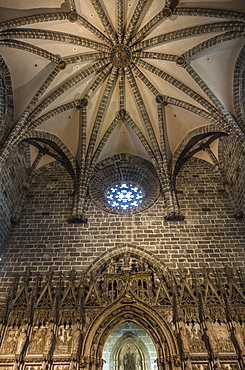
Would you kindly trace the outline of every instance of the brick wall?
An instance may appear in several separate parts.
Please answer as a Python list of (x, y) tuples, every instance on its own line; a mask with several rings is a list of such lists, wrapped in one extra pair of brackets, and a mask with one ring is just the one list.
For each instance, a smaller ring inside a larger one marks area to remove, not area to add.
[(164, 222), (165, 209), (162, 197), (150, 208), (142, 213), (121, 215), (117, 214), (109, 214), (89, 202), (86, 214), (88, 218), (88, 224), (71, 225), (66, 222), (69, 216), (72, 205), (72, 180), (61, 166), (52, 167), (35, 178), (23, 208), (20, 224), (12, 228), (5, 249), (5, 253), (2, 263), (1, 279), (2, 283), (0, 292), (5, 292), (7, 284), (15, 272), (22, 272), (28, 267), (35, 271), (45, 272), (50, 268), (56, 271), (67, 271), (73, 268), (78, 271), (85, 269), (98, 257), (104, 252), (124, 243), (129, 243), (144, 248), (155, 255), (164, 264), (171, 269), (186, 268), (220, 267), (226, 264), (230, 266), (244, 267), (245, 263), (244, 253), (245, 239), (244, 221), (232, 218), (234, 210), (230, 208), (228, 200), (220, 181), (209, 167), (199, 160), (193, 158), (180, 172), (177, 184), (178, 194), (182, 211), (186, 218), (184, 222)]

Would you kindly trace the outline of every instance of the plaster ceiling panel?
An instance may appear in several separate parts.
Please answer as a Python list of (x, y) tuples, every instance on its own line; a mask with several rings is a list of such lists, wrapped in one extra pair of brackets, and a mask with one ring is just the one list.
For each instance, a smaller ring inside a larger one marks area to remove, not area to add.
[[(191, 104), (204, 110), (203, 106), (188, 95), (184, 93), (179, 89), (174, 86), (170, 83), (157, 76), (156, 76), (150, 72), (147, 72), (142, 68), (140, 68), (143, 73), (145, 74), (147, 73), (147, 76), (149, 80), (153, 83), (156, 88), (160, 93), (160, 94), (164, 94), (164, 95), (176, 98)], [(203, 92), (202, 96), (205, 96)]]
[(47, 155), (44, 155), (40, 161), (37, 167), (37, 169), (38, 169), (44, 166), (44, 165), (48, 165), (47, 164), (55, 161), (55, 159)]
[[(16, 53), (14, 49), (9, 49), (0, 47), (0, 51), (4, 53), (4, 59), (7, 65), (11, 72), (11, 78), (13, 87), (14, 97), (14, 116), (16, 121), (19, 117), (33, 97), (33, 92), (36, 92), (53, 69), (49, 61), (36, 55), (28, 55), (29, 53), (19, 50), (18, 53), (18, 63), (16, 63)], [(27, 64), (27, 56), (28, 58), (28, 68), (26, 68)]]
[[(146, 62), (158, 68), (167, 73), (174, 78), (190, 88), (211, 103), (211, 101), (206, 95), (199, 85), (195, 82), (188, 72), (182, 67), (177, 66), (175, 62), (167, 61), (158, 61), (154, 59), (145, 59)], [(157, 86), (161, 85), (160, 91), (163, 89), (167, 91), (170, 84), (166, 81), (158, 77), (153, 75), (151, 79), (152, 83)], [(187, 94), (181, 93), (182, 99), (194, 103), (193, 99), (189, 99)], [(176, 91), (173, 96), (175, 96), (180, 90), (172, 85)], [(145, 73), (143, 67), (141, 71)], [(199, 105), (196, 101), (194, 105)]]
[(102, 151), (99, 157), (98, 162), (108, 157), (110, 157), (116, 154), (123, 153), (128, 153), (142, 157), (149, 160), (149, 157), (145, 149), (137, 136), (133, 130), (127, 122), (119, 122), (109, 139), (106, 145)]
[[(241, 48), (244, 44), (244, 38), (239, 40), (234, 40), (215, 46), (209, 52), (204, 52), (198, 55), (191, 63), (194, 68), (210, 88), (223, 104), (230, 112), (234, 113), (233, 102), (232, 90), (233, 82), (233, 74), (236, 60), (238, 56), (239, 52)], [(230, 70), (233, 73), (226, 73)]]
[(55, 135), (63, 141), (73, 154), (75, 156), (77, 151), (78, 141), (77, 139), (79, 135), (79, 111), (75, 108), (68, 111), (62, 113), (46, 121), (35, 129), (39, 131), (43, 131), (48, 132)]
[(76, 9), (78, 13), (90, 23), (97, 26), (96, 27), (96, 28), (106, 35), (105, 29), (95, 9), (90, 1), (76, 1)]
[(213, 164), (213, 163), (209, 156), (205, 151), (202, 150), (197, 153), (192, 156), (195, 157), (205, 161), (211, 164)]
[(209, 121), (191, 112), (185, 110), (175, 106), (169, 105), (165, 108), (167, 123), (167, 127), (166, 127), (171, 151), (173, 154), (177, 147), (186, 135), (191, 131), (198, 127), (209, 125), (210, 123)]

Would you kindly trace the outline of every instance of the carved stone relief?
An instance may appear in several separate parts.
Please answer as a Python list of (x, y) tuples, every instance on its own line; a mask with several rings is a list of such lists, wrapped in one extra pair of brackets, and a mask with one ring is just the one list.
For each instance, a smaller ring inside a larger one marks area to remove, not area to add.
[(46, 338), (48, 328), (42, 325), (41, 327), (36, 326), (34, 327), (33, 327), (30, 344), (28, 352), (30, 354), (42, 354), (43, 352), (45, 341), (45, 336)]
[(213, 325), (213, 330), (217, 348), (218, 352), (234, 352), (235, 349), (234, 348), (230, 339), (230, 335), (227, 329), (227, 327), (225, 323), (220, 323), (222, 324), (216, 323), (214, 324)]
[(186, 332), (189, 342), (190, 352), (196, 353), (206, 353), (206, 349), (204, 341), (202, 339), (202, 334), (200, 326), (198, 323), (194, 323), (196, 324), (186, 326)]
[(3, 343), (1, 349), (0, 353), (3, 354), (15, 354), (16, 352), (17, 347), (18, 339), (22, 331), (22, 327), (18, 328), (8, 327), (6, 332), (5, 335)]
[(57, 332), (57, 336), (55, 350), (54, 354), (70, 354), (71, 350), (72, 338), (72, 329), (69, 325), (69, 327), (62, 325), (60, 327), (59, 325)]

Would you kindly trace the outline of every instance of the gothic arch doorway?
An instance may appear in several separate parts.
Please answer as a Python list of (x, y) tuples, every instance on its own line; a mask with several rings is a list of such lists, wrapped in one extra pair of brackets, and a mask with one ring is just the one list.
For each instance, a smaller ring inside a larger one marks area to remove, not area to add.
[[(86, 369), (93, 370), (150, 370), (176, 369), (178, 366), (179, 352), (172, 321), (172, 307), (171, 298), (165, 287), (166, 279), (163, 275), (163, 268), (154, 257), (132, 246), (124, 246), (124, 248), (117, 248), (104, 255), (87, 270), (86, 276), (88, 289), (85, 293), (85, 335), (81, 353)], [(126, 330), (127, 325), (131, 326), (131, 330)], [(137, 335), (137, 331), (141, 331), (141, 336)], [(118, 333), (117, 340), (114, 339)]]
[(103, 358), (104, 362), (103, 370), (156, 370), (157, 368), (156, 362), (157, 358), (156, 350), (151, 338), (143, 328), (133, 322), (127, 321), (115, 329), (111, 334), (107, 340), (103, 352)]

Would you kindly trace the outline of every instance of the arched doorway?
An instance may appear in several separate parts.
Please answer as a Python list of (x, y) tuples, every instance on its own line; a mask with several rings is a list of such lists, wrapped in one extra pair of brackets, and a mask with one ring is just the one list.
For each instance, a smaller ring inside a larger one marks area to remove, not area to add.
[(111, 334), (107, 340), (103, 352), (103, 357), (104, 363), (103, 370), (157, 370), (156, 359), (157, 361), (157, 355), (155, 347), (151, 338), (145, 330), (138, 325), (130, 321), (127, 321), (116, 328)]
[[(162, 275), (162, 267), (154, 257), (132, 246), (125, 246), (120, 250), (116, 248), (96, 262), (88, 269), (86, 277), (89, 286), (85, 292), (85, 333), (81, 354), (84, 367), (90, 370), (166, 370), (179, 368), (179, 351), (172, 321), (170, 320), (172, 309), (169, 293), (165, 290)], [(164, 310), (164, 318), (162, 313)]]

